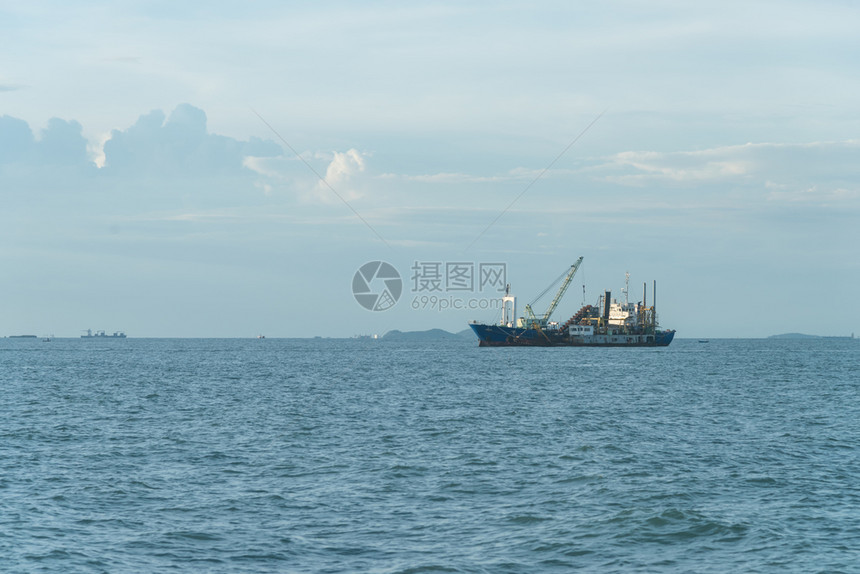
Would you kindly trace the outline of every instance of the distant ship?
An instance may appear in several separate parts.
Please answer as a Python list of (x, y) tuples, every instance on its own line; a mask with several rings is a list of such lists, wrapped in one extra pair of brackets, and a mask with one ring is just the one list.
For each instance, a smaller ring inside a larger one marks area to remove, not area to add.
[(675, 330), (659, 329), (654, 295), (651, 307), (647, 304), (644, 284), (642, 302), (632, 303), (626, 301), (628, 289), (625, 285), (625, 302), (613, 300), (610, 291), (606, 291), (600, 296), (596, 305), (585, 305), (573, 316), (562, 324), (549, 320), (564, 295), (583, 259), (579, 259), (560, 277), (536, 298), (539, 299), (561, 280), (561, 286), (546, 312), (539, 316), (534, 313), (530, 305), (525, 305), (525, 317), (516, 318), (516, 297), (511, 295), (509, 284), (502, 300), (502, 318), (499, 324), (485, 324), (474, 322), (470, 326), (479, 339), (479, 346), (545, 346), (648, 347), (667, 346), (673, 341)]
[(850, 336), (827, 336), (821, 337), (825, 339), (836, 340), (854, 340), (855, 336), (853, 332), (852, 332)]
[(81, 335), (81, 338), (126, 338), (125, 333), (117, 331), (112, 334), (108, 334), (103, 330), (99, 330), (94, 333), (89, 328), (86, 335)]

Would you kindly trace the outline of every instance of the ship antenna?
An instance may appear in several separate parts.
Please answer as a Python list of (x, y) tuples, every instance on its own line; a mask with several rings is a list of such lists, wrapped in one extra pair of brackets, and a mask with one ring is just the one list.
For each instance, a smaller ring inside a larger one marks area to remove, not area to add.
[(628, 271), (625, 274), (625, 286), (624, 290), (625, 296), (625, 305), (629, 304), (628, 291), (629, 293), (629, 279), (630, 275)]

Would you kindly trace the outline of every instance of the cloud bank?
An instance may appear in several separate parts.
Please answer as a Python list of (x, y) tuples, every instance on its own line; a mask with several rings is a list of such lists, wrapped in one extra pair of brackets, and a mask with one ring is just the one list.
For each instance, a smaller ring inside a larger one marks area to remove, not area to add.
[(851, 182), (855, 186), (860, 170), (856, 160), (860, 147), (860, 140), (803, 143), (797, 144), (758, 143), (718, 147), (697, 151), (659, 152), (643, 151), (627, 151), (608, 157), (597, 170), (605, 172), (604, 180), (627, 186), (636, 186), (656, 184), (693, 185), (701, 183), (757, 182), (771, 186), (802, 184), (811, 182), (839, 184)]
[[(233, 174), (256, 175), (245, 165), (249, 157), (274, 157), (283, 154), (282, 149), (275, 143), (253, 137), (246, 141), (210, 133), (207, 128), (207, 119), (204, 111), (189, 104), (179, 104), (168, 117), (159, 109), (140, 116), (135, 124), (125, 129), (112, 130), (109, 138), (104, 142), (102, 166), (98, 171), (106, 175), (169, 177), (183, 176), (206, 177)], [(95, 170), (96, 164), (88, 152), (89, 143), (83, 135), (83, 128), (77, 121), (52, 118), (36, 138), (27, 121), (9, 116), (0, 116), (0, 165), (21, 173), (41, 172), (46, 167), (64, 166)]]
[(48, 166), (76, 166), (82, 168), (94, 167), (87, 157), (87, 141), (82, 134), (82, 126), (76, 121), (67, 121), (57, 118), (51, 118), (46, 128), (41, 130), (40, 137), (36, 139), (28, 123), (23, 120), (8, 116), (0, 116), (0, 166), (16, 166), (22, 169), (29, 167), (38, 168)]
[(153, 174), (193, 176), (207, 176), (246, 171), (245, 160), (248, 156), (269, 157), (280, 155), (282, 151), (279, 145), (255, 138), (245, 141), (210, 133), (207, 129), (207, 119), (204, 111), (188, 104), (179, 104), (167, 118), (161, 110), (155, 110), (141, 116), (135, 124), (125, 130), (112, 130), (110, 139), (104, 143), (104, 169), (108, 171), (135, 174)]

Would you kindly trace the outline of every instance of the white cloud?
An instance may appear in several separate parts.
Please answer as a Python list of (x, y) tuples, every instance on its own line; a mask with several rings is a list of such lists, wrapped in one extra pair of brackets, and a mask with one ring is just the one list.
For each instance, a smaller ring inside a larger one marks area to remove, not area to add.
[(262, 176), (274, 179), (285, 179), (283, 165), (285, 158), (281, 157), (269, 157), (245, 156), (242, 160), (243, 167), (247, 168)]
[(349, 201), (360, 198), (361, 194), (351, 186), (357, 175), (366, 170), (365, 158), (368, 155), (352, 148), (344, 152), (333, 152), (333, 156), (326, 169), (324, 181), (318, 181), (316, 185), (316, 197), (327, 203), (334, 203), (343, 200)]
[(333, 185), (347, 181), (355, 175), (365, 170), (365, 155), (354, 149), (350, 149), (345, 152), (333, 152), (333, 158), (326, 170), (325, 179), (328, 183)]
[(856, 160), (860, 146), (857, 140), (791, 144), (761, 143), (717, 147), (703, 150), (670, 152), (638, 151), (627, 151), (610, 156), (592, 170), (597, 179), (625, 186), (638, 186), (669, 185), (694, 189), (708, 184), (729, 185), (735, 188), (749, 187), (770, 193), (768, 198), (789, 201), (846, 201), (855, 199), (856, 178), (859, 170)]
[[(260, 176), (256, 185), (268, 195), (279, 189), (296, 196), (305, 203), (322, 203), (329, 204), (340, 203), (341, 198), (348, 201), (360, 198), (362, 194), (353, 187), (359, 180), (359, 176), (366, 171), (366, 159), (370, 154), (352, 148), (344, 152), (304, 152), (301, 158), (293, 156), (258, 157), (251, 155), (244, 157), (242, 165)], [(327, 161), (324, 172), (313, 165), (316, 159)]]
[(245, 175), (246, 156), (279, 156), (283, 151), (276, 144), (253, 137), (245, 141), (208, 132), (206, 112), (189, 104), (180, 104), (167, 116), (160, 110), (154, 110), (139, 117), (135, 124), (123, 130), (113, 129), (109, 137), (100, 147), (101, 153), (96, 155), (105, 171), (132, 174), (150, 174), (154, 173), (184, 176)]
[(635, 173), (622, 175), (610, 175), (606, 177), (607, 181), (628, 185), (637, 185), (662, 181), (684, 182), (714, 181), (738, 178), (749, 174), (754, 168), (753, 164), (749, 161), (738, 158), (732, 158), (730, 154), (722, 154), (712, 149), (711, 153), (693, 152), (681, 152), (669, 154), (663, 154), (655, 152), (622, 152), (610, 159), (615, 170), (631, 171)]
[(95, 140), (87, 140), (87, 154), (90, 160), (99, 168), (104, 167), (106, 158), (104, 148), (105, 143), (111, 139), (111, 132), (104, 132), (97, 135)]
[(777, 202), (796, 203), (813, 203), (825, 205), (842, 204), (860, 199), (860, 188), (849, 189), (840, 187), (836, 188), (822, 188), (818, 186), (812, 186), (799, 190), (777, 191), (771, 191), (768, 196), (769, 200)]

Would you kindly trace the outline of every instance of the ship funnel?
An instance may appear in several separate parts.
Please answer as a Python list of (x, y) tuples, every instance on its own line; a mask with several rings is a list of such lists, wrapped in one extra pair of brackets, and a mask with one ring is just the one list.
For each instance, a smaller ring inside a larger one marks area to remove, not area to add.
[(611, 291), (605, 291), (604, 298), (604, 308), (603, 315), (604, 321), (608, 322), (609, 318), (610, 311), (611, 297)]

